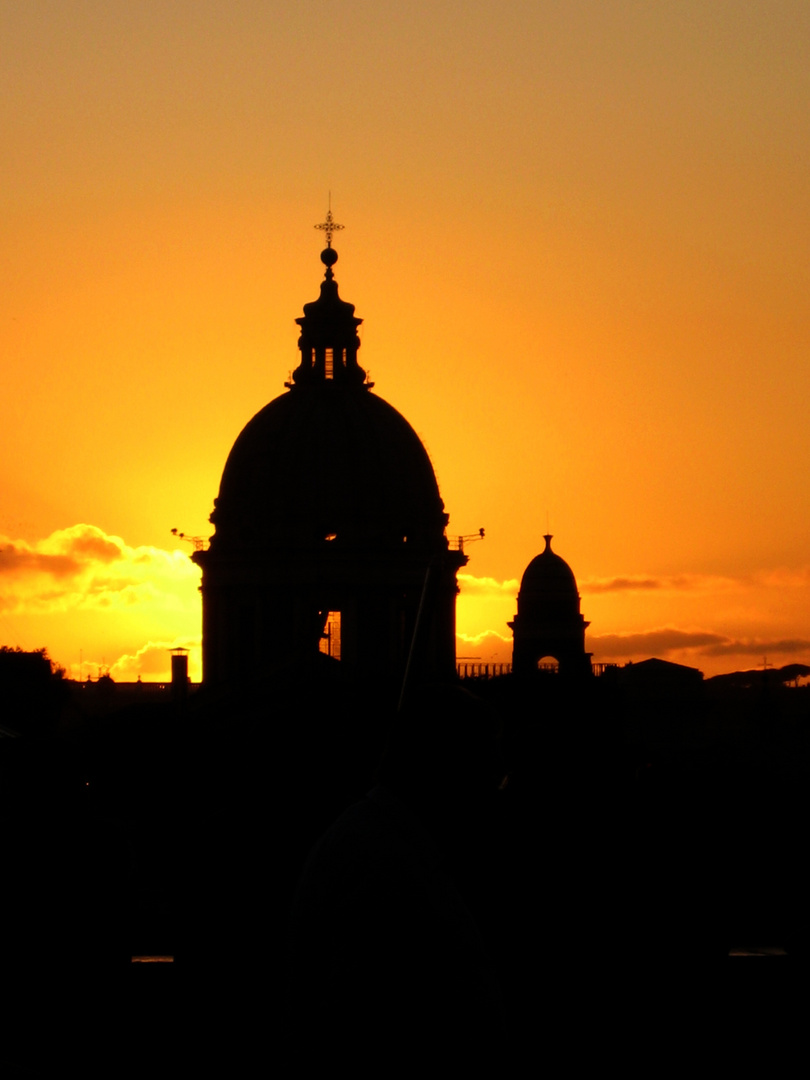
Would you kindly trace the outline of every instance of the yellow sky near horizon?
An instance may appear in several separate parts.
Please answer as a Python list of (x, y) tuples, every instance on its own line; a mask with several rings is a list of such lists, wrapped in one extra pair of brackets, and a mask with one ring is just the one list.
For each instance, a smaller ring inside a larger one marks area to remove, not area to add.
[[(458, 607), (463, 654), (507, 661), (516, 583), (549, 529), (577, 576), (596, 661), (662, 655), (712, 673), (769, 662), (809, 662), (810, 513), (802, 481), (810, 458), (807, 422), (810, 238), (810, 8), (799, 2), (674, 3), (580, 0), (304, 3), (128, 0), (43, 0), (0, 6), (0, 48), (2, 325), (0, 643), (47, 649), (63, 665), (104, 662), (123, 677), (165, 677), (169, 645), (200, 639), (195, 569), (169, 536), (170, 527), (203, 535), (228, 449), (246, 421), (277, 393), (297, 360), (295, 319), (318, 292), (321, 221), (329, 188), (339, 222), (337, 281), (364, 321), (360, 359), (380, 394), (408, 418), (429, 449), (455, 534), (486, 527), (487, 539), (471, 547)], [(89, 534), (113, 548), (73, 550)], [(79, 560), (59, 574), (45, 556)]]

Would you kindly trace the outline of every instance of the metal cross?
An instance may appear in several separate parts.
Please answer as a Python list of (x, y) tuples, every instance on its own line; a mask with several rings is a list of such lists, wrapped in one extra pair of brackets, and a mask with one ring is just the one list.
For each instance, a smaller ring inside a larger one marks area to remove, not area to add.
[(325, 222), (315, 225), (314, 228), (325, 231), (327, 247), (331, 248), (332, 239), (333, 233), (343, 229), (344, 225), (336, 223), (333, 218), (330, 205)]

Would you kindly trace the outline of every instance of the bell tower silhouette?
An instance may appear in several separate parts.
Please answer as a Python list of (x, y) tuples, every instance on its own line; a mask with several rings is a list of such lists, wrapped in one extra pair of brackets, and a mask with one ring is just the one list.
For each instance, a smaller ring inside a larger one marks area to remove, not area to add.
[(517, 675), (527, 675), (537, 670), (539, 663), (546, 657), (557, 661), (560, 675), (577, 677), (591, 674), (590, 654), (585, 652), (584, 634), (588, 624), (580, 613), (580, 600), (574, 575), (569, 565), (551, 549), (552, 534), (545, 534), (545, 549), (530, 562), (523, 575), (517, 599), (517, 614), (509, 626), (513, 631), (513, 672)]

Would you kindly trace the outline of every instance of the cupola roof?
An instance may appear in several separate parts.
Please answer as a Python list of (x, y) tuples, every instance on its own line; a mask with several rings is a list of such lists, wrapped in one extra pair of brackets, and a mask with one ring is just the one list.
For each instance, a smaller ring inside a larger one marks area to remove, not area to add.
[(519, 595), (524, 601), (532, 597), (546, 596), (552, 594), (559, 596), (570, 595), (574, 600), (578, 600), (578, 591), (574, 574), (567, 562), (551, 550), (552, 534), (544, 534), (545, 549), (531, 561), (523, 574)]

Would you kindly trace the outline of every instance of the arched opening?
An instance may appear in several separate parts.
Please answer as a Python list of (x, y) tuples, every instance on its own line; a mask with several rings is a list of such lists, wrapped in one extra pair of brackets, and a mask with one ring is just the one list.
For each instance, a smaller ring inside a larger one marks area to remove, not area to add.
[(336, 660), (341, 660), (341, 611), (327, 611), (323, 629), (319, 644), (319, 651), (324, 654)]
[(536, 670), (548, 674), (557, 674), (559, 670), (559, 662), (554, 656), (547, 655), (538, 659), (536, 663)]

